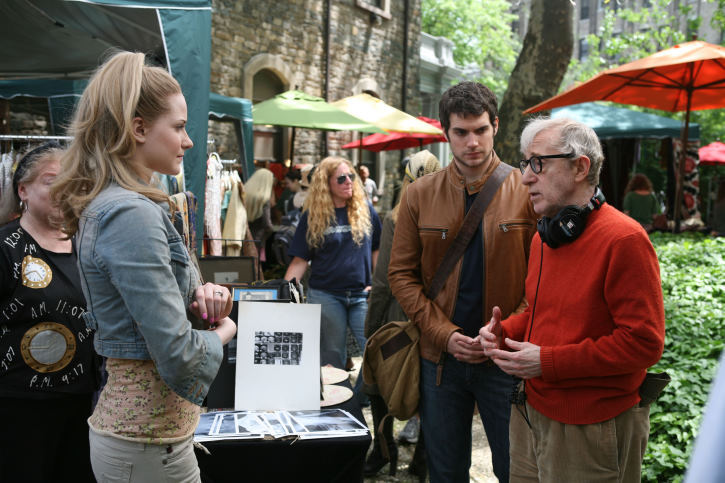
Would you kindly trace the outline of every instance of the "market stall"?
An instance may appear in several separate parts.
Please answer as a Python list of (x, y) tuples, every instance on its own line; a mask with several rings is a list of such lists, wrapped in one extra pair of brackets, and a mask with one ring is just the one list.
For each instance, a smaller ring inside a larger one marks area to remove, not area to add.
[[(114, 48), (145, 52), (150, 60), (167, 68), (180, 84), (188, 105), (187, 129), (195, 147), (186, 152), (183, 169), (186, 188), (198, 198), (197, 219), (205, 212), (204, 201), (207, 170), (207, 135), (209, 118), (234, 121), (238, 135), (242, 168), (245, 178), (253, 171), (251, 132), (251, 104), (248, 100), (229, 98), (209, 93), (211, 41), (211, 0), (31, 0), (7, 0), (0, 3), (1, 32), (3, 51), (0, 61), (0, 78), (14, 94), (4, 94), (6, 98), (18, 95), (18, 86), (24, 86), (24, 95), (47, 98), (52, 133), (61, 136), (76, 102), (92, 72)], [(339, 478), (309, 478), (316, 481), (361, 479), (363, 461), (371, 436), (367, 433), (356, 438), (355, 444), (344, 444), (333, 438), (304, 442), (254, 440), (241, 445), (228, 444), (224, 450), (214, 451), (210, 471), (201, 455), (199, 459), (205, 481), (217, 480), (210, 472), (223, 467), (234, 480), (252, 475), (254, 466), (266, 461), (268, 475), (286, 467), (275, 463), (294, 457), (303, 465), (312, 460), (319, 460), (321, 451), (328, 447), (346, 453), (347, 462), (342, 469), (336, 464), (331, 470), (339, 473)], [(265, 361), (272, 360), (276, 369), (293, 369), (294, 351), (288, 350), (274, 356), (268, 352)], [(202, 240), (204, 223), (196, 223), (197, 239)], [(307, 345), (305, 350), (319, 356), (319, 347)], [(320, 378), (312, 377), (309, 386), (317, 390)], [(314, 338), (307, 336), (306, 341), (314, 341), (319, 333), (318, 327)], [(277, 359), (290, 362), (278, 367)], [(313, 365), (319, 372), (319, 357)]]
[[(71, 83), (88, 78), (104, 57), (114, 48), (147, 53), (149, 57), (167, 68), (179, 82), (187, 101), (188, 111), (187, 130), (195, 146), (186, 152), (184, 166), (186, 188), (196, 194), (199, 199), (199, 212), (203, 213), (207, 127), (209, 108), (209, 91), (211, 44), (211, 0), (32, 0), (6, 0), (0, 3), (0, 12), (3, 52), (0, 58), (0, 79), (62, 79)], [(61, 97), (52, 97), (51, 108), (68, 112)], [(198, 239), (202, 238), (201, 225), (197, 229)]]
[(250, 100), (241, 98), (229, 97), (214, 93), (209, 93), (209, 118), (214, 119), (233, 122), (240, 155), (243, 158), (241, 163), (243, 175), (245, 182), (255, 171), (254, 163), (253, 134), (252, 117), (252, 104)]
[[(663, 145), (662, 156), (670, 160), (676, 156), (681, 143), (680, 139), (682, 126), (680, 121), (665, 117), (600, 103), (583, 103), (554, 109), (550, 115), (554, 118), (570, 118), (590, 126), (602, 141), (606, 160), (603, 166), (601, 178), (602, 189), (608, 201), (617, 207), (621, 207), (625, 186), (640, 157), (641, 140), (646, 139), (669, 139), (673, 140)], [(693, 199), (697, 197), (697, 172), (694, 161), (685, 178), (685, 190)], [(692, 148), (699, 138), (699, 124), (692, 123), (689, 130), (688, 159), (697, 159), (697, 150)], [(675, 200), (674, 173), (671, 161), (667, 165), (668, 172), (666, 193), (669, 201)], [(694, 216), (695, 211), (689, 215)]]

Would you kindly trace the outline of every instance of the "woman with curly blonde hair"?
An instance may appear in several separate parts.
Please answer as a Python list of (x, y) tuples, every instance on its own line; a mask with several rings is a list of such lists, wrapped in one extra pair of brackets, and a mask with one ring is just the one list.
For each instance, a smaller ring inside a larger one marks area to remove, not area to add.
[(285, 279), (301, 279), (306, 271), (309, 261), (311, 266), (308, 294), (308, 302), (322, 304), (321, 338), (320, 345), (321, 351), (333, 351), (339, 354), (341, 364), (347, 360), (346, 335), (348, 325), (361, 347), (365, 347), (364, 322), (367, 310), (367, 298), (371, 286), (372, 272), (377, 258), (381, 229), (380, 219), (369, 202), (350, 162), (340, 157), (327, 157), (315, 168), (301, 218), (289, 253), (294, 257), (287, 270)]

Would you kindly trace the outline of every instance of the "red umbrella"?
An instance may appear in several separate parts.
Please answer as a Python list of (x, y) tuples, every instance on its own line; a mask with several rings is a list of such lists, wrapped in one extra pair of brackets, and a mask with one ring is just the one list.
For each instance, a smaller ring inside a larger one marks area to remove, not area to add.
[[(587, 81), (524, 111), (528, 113), (585, 102), (603, 100), (626, 104), (630, 104), (675, 112), (685, 111), (685, 120), (682, 135), (682, 151), (674, 205), (680, 207), (682, 196), (682, 182), (685, 172), (685, 155), (688, 138), (690, 111), (695, 110), (721, 108), (725, 106), (725, 47), (700, 41), (693, 41), (680, 44), (627, 64), (604, 71)], [(680, 210), (674, 209), (675, 227), (679, 230)]]
[(725, 166), (725, 144), (720, 142), (714, 142), (699, 149), (700, 165), (709, 165), (716, 166), (718, 165)]
[[(362, 148), (371, 151), (376, 152), (392, 150), (399, 150), (418, 147), (429, 144), (439, 142), (448, 142), (444, 135), (439, 135), (416, 133), (405, 133), (394, 132), (387, 134), (374, 134), (342, 146), (343, 149), (349, 149)], [(417, 119), (424, 121), (442, 130), (440, 122), (436, 120), (422, 116), (418, 116)]]

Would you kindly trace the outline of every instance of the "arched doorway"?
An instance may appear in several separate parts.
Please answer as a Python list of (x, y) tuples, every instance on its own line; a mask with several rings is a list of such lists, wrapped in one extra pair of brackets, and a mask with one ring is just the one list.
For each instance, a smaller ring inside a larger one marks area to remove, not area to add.
[[(254, 156), (256, 161), (283, 162), (285, 158), (284, 133), (285, 129), (277, 126), (272, 126), (254, 125)], [(255, 104), (271, 98), (285, 91), (285, 86), (279, 77), (271, 69), (263, 69), (255, 73), (252, 80), (252, 102)]]
[[(253, 104), (266, 100), (288, 90), (292, 82), (292, 72), (285, 61), (279, 56), (264, 53), (255, 55), (244, 65), (243, 80), (243, 96), (252, 100)], [(273, 126), (254, 125), (254, 144), (255, 160), (261, 161), (284, 162), (289, 156), (289, 150), (290, 129)]]

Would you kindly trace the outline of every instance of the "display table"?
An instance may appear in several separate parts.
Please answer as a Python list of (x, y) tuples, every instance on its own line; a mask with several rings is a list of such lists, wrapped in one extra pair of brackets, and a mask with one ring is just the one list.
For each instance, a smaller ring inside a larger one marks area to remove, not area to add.
[[(362, 482), (364, 461), (372, 437), (368, 434), (364, 436), (300, 440), (231, 440), (207, 441), (202, 444), (212, 453), (208, 455), (196, 447), (195, 451), (201, 472), (201, 478), (204, 483), (243, 482)], [(357, 419), (366, 424), (358, 402), (354, 398), (332, 407), (346, 410)], [(337, 367), (342, 366), (340, 362), (332, 359), (329, 354), (321, 354), (322, 363), (330, 363)], [(339, 384), (351, 388), (349, 379)]]

